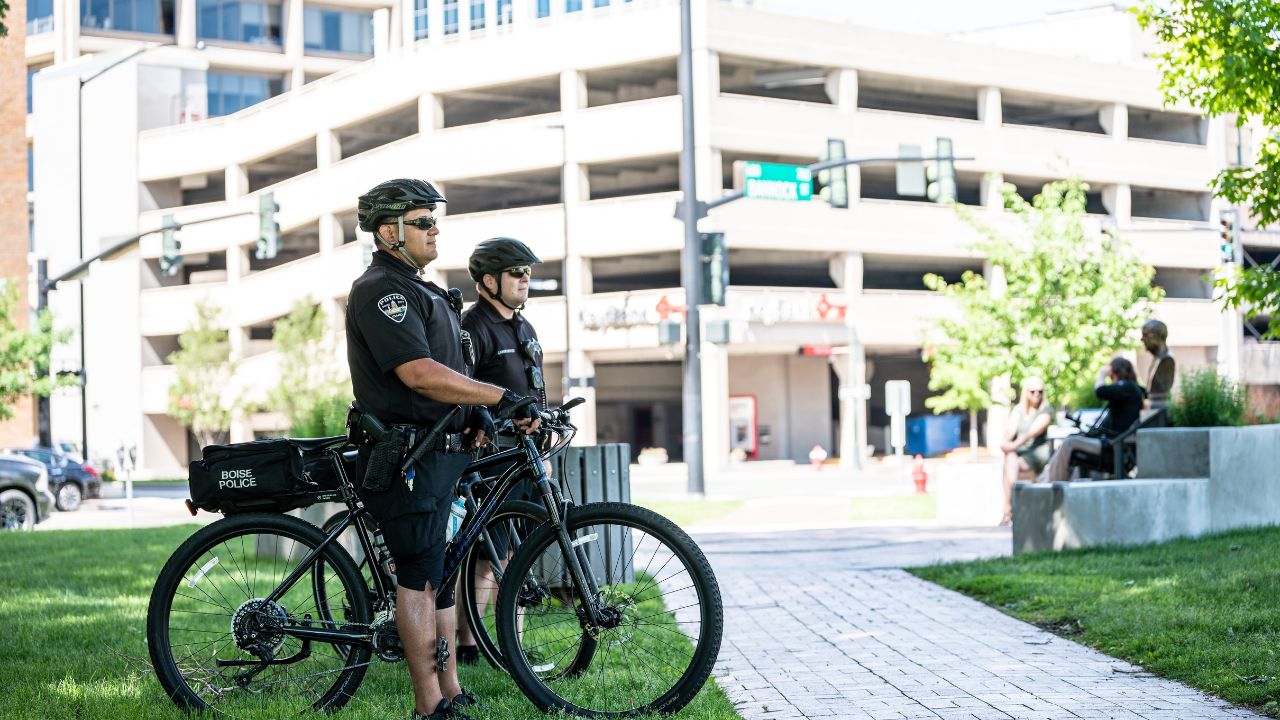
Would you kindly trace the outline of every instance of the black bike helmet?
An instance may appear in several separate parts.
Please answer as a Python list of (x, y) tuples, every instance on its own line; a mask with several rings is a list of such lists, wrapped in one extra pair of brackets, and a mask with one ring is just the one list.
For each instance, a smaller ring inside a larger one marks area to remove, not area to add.
[(428, 182), (415, 179), (395, 179), (377, 185), (359, 198), (357, 211), (359, 228), (367, 232), (374, 232), (384, 219), (398, 217), (413, 209), (424, 207), (432, 210), (437, 203), (447, 202), (445, 197)]
[(469, 272), (473, 280), (478, 283), (482, 283), (482, 277), (487, 274), (497, 275), (507, 268), (540, 263), (540, 259), (521, 241), (506, 237), (498, 237), (481, 241), (474, 249), (469, 261)]

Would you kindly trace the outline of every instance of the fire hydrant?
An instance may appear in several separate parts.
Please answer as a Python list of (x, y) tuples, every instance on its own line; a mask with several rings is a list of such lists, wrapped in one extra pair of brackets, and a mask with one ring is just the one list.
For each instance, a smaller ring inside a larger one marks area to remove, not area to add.
[(809, 454), (809, 459), (813, 468), (820, 473), (824, 463), (828, 456), (827, 451), (819, 444), (815, 444)]
[(912, 476), (914, 483), (916, 494), (924, 494), (927, 492), (926, 487), (928, 478), (924, 463), (923, 456), (917, 453), (914, 458)]

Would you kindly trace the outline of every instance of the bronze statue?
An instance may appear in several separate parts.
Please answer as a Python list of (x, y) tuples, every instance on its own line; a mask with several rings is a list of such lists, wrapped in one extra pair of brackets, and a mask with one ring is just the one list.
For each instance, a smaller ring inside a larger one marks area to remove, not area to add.
[(1168, 331), (1166, 326), (1162, 321), (1151, 319), (1142, 326), (1142, 342), (1147, 350), (1153, 357), (1146, 384), (1149, 396), (1149, 408), (1156, 409), (1165, 407), (1173, 387), (1176, 372), (1175, 361), (1166, 344)]

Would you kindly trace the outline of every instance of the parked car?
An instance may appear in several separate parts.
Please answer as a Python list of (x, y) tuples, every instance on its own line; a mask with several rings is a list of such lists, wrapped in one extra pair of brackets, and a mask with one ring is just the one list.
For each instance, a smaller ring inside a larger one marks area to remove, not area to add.
[(101, 497), (101, 476), (98, 470), (73, 455), (47, 448), (36, 447), (4, 450), (4, 452), (20, 455), (42, 463), (48, 470), (50, 488), (56, 500), (57, 509), (63, 511), (73, 511), (79, 509), (83, 499)]
[(49, 476), (47, 468), (41, 463), (26, 457), (12, 454), (0, 454), (0, 530), (31, 530), (38, 523), (48, 519), (55, 500), (49, 489)]

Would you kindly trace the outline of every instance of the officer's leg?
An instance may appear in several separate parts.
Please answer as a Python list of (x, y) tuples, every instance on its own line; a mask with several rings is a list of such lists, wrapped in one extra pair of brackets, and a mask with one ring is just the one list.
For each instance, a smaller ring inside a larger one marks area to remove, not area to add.
[(428, 586), (425, 590), (417, 591), (400, 586), (397, 591), (396, 623), (409, 667), (415, 696), (415, 708), (418, 713), (429, 716), (444, 698), (436, 670), (436, 641), (438, 637), (437, 614), (434, 591)]

